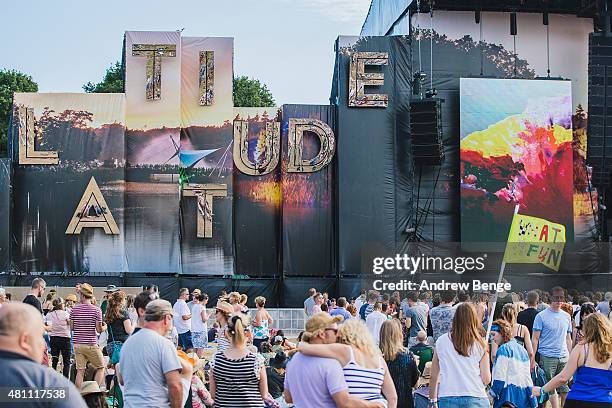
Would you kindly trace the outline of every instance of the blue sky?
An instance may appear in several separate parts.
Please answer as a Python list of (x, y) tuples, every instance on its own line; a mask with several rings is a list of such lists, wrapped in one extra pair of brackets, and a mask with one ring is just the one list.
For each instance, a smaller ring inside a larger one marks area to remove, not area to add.
[(18, 69), (33, 76), (41, 92), (81, 92), (83, 83), (101, 80), (107, 66), (120, 58), (124, 30), (170, 31), (184, 28), (183, 36), (229, 36), (235, 38), (234, 70), (236, 74), (254, 77), (268, 84), (278, 104), (289, 103), (328, 104), (334, 60), (333, 42), (338, 35), (358, 35), (369, 7), (370, 0), (190, 0), (173, 1), (149, 0), (109, 0), (92, 2), (80, 0), (33, 0), (4, 2), (0, 36), (3, 40), (0, 49), (0, 68)]

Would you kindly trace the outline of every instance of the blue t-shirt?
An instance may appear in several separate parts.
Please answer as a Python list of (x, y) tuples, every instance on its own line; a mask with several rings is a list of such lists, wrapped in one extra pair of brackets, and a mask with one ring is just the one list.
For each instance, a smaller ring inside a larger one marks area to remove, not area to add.
[(572, 333), (571, 317), (568, 313), (562, 310), (555, 312), (549, 307), (536, 315), (533, 327), (534, 332), (540, 332), (540, 336), (537, 351), (543, 356), (551, 358), (563, 358), (568, 357), (569, 351), (567, 348), (566, 335)]
[(426, 323), (427, 315), (425, 309), (417, 304), (411, 307), (405, 304), (403, 310), (405, 317), (411, 319), (411, 323), (409, 337), (417, 337), (418, 331), (426, 331)]
[(337, 315), (342, 316), (344, 320), (342, 321), (345, 321), (351, 318), (351, 315), (345, 308), (341, 307), (337, 307), (337, 308), (330, 311), (329, 313), (331, 316), (335, 316)]

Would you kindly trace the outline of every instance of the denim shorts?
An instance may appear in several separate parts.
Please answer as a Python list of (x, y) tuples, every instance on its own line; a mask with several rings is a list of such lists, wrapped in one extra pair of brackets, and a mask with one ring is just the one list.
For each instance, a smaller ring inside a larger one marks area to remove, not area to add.
[(191, 331), (186, 332), (178, 335), (178, 345), (185, 351), (190, 350), (188, 349), (193, 349), (192, 336)]
[(488, 398), (480, 397), (461, 396), (459, 397), (451, 396), (453, 397), (441, 397), (438, 404), (439, 408), (490, 408), (490, 403)]

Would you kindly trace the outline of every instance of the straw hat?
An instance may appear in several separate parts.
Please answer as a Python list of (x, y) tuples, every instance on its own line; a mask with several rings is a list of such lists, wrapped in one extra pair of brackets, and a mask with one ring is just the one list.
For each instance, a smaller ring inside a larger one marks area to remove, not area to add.
[(80, 392), (81, 396), (83, 396), (96, 393), (104, 393), (104, 391), (100, 389), (99, 384), (95, 381), (84, 381), (81, 385)]

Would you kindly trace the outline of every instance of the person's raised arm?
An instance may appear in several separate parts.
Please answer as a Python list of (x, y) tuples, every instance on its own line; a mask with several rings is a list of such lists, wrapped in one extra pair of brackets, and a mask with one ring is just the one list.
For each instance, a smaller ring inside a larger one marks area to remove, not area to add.
[(429, 393), (429, 399), (437, 401), (439, 372), (440, 368), (439, 361), (437, 353), (434, 352), (432, 361), (430, 374)]
[(329, 358), (337, 360), (343, 365), (347, 364), (350, 359), (350, 352), (349, 348), (350, 346), (337, 343), (329, 344), (312, 344), (304, 342), (299, 342), (297, 350), (307, 355), (325, 358)]
[(183, 386), (180, 379), (180, 375), (179, 370), (173, 370), (165, 373), (165, 377), (168, 390), (168, 394), (171, 408), (181, 408), (183, 405), (182, 397), (183, 399)]
[(499, 346), (493, 341), (491, 345), (491, 358), (490, 360), (492, 364), (495, 360), (495, 359)]
[(360, 399), (350, 395), (347, 390), (343, 390), (331, 395), (337, 407), (338, 408), (385, 408), (384, 403), (380, 402), (372, 402)]
[(397, 392), (393, 380), (390, 375), (389, 370), (386, 363), (383, 361), (385, 372), (382, 387), (382, 393), (388, 403), (388, 408), (397, 408), (398, 399)]
[(267, 373), (266, 375), (265, 365), (262, 364), (262, 365), (259, 370), (259, 377), (260, 375), (259, 384), (259, 388), (260, 394), (263, 400), (267, 399), (268, 394)]

